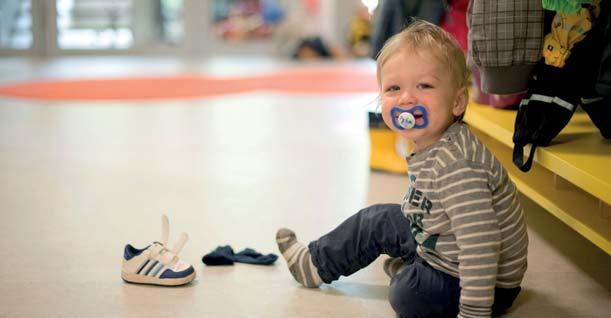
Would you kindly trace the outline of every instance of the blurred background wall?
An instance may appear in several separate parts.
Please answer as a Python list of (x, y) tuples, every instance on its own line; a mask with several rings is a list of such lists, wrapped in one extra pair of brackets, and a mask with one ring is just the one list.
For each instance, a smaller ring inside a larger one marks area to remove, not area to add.
[(296, 16), (295, 20), (300, 22), (301, 31), (314, 29), (327, 39), (340, 47), (347, 48), (351, 22), (358, 7), (367, 4), (372, 12), (379, 1), (343, 0), (339, 1), (329, 0), (1, 0), (0, 5), (0, 56), (22, 56), (53, 57), (71, 55), (123, 55), (156, 54), (202, 57), (221, 54), (241, 55), (245, 54), (256, 55), (283, 54), (277, 50), (279, 38), (275, 35), (282, 24)]

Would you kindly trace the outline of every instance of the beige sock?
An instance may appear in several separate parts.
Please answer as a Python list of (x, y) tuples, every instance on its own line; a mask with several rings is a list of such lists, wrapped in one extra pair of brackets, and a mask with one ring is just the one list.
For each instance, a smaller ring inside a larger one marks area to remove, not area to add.
[(294, 278), (305, 287), (312, 288), (318, 287), (322, 284), (322, 280), (319, 275), (316, 268), (312, 262), (310, 253), (307, 247), (303, 244), (297, 241), (295, 233), (287, 228), (279, 229), (276, 235), (276, 240), (280, 251), (286, 261), (290, 271)]

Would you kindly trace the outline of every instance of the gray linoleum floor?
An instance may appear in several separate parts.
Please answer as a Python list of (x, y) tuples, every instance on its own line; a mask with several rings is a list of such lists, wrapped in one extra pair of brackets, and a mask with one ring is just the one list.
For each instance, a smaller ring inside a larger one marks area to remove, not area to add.
[[(406, 177), (368, 171), (369, 144), (366, 109), (371, 106), (372, 94), (308, 95), (255, 92), (207, 99), (143, 102), (45, 102), (0, 98), (0, 259), (0, 317), (394, 317), (386, 298), (389, 280), (381, 270), (382, 257), (366, 269), (317, 290), (300, 288), (292, 279), (282, 259), (270, 267), (239, 264), (231, 267), (204, 267), (201, 256), (219, 245), (231, 244), (236, 250), (249, 246), (265, 253), (276, 252), (274, 236), (277, 227), (291, 226), (303, 241), (315, 239), (367, 204), (400, 201), (407, 186)], [(528, 199), (523, 198), (530, 234), (529, 269), (524, 280), (523, 291), (508, 317), (611, 317), (611, 258)], [(196, 70), (212, 74), (249, 73), (281, 68), (287, 65), (266, 60), (228, 60), (186, 61), (158, 58), (97, 58), (91, 57), (44, 61), (0, 59), (0, 83), (39, 78), (72, 78), (117, 75), (172, 74)], [(125, 243), (143, 246), (160, 238), (160, 214), (169, 214), (171, 239), (184, 230), (191, 236), (181, 256), (195, 266), (198, 276), (193, 284), (178, 288), (165, 288), (125, 284), (120, 278), (121, 253)], [(236, 124), (238, 118), (249, 118), (247, 124)]]

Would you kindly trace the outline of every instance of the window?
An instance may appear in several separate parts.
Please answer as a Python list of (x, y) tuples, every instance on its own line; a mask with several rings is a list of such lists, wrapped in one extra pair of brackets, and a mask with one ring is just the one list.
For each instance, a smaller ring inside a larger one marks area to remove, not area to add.
[(180, 43), (184, 37), (183, 12), (183, 0), (149, 0), (145, 1), (129, 0), (57, 0), (57, 12), (58, 48), (63, 49), (126, 49), (134, 47), (150, 47), (160, 43), (172, 45)]
[(24, 50), (32, 48), (32, 25), (31, 2), (30, 0), (2, 0), (0, 3), (0, 48), (5, 49), (11, 49)]

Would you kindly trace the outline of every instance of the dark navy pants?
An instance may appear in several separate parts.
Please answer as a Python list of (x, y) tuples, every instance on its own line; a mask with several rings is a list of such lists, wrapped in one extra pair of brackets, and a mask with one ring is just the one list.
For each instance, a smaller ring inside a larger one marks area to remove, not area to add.
[[(381, 254), (386, 254), (392, 257), (401, 257), (409, 264), (403, 271), (391, 279), (389, 294), (389, 302), (399, 317), (457, 317), (460, 293), (459, 279), (434, 269), (416, 254), (416, 243), (411, 233), (409, 222), (402, 212), (399, 204), (382, 204), (365, 208), (349, 218), (328, 234), (309, 244), (312, 260), (324, 282), (329, 283), (343, 276), (347, 276), (367, 266)], [(496, 289), (493, 311), (498, 314), (510, 307), (520, 290), (520, 287), (512, 289)]]

